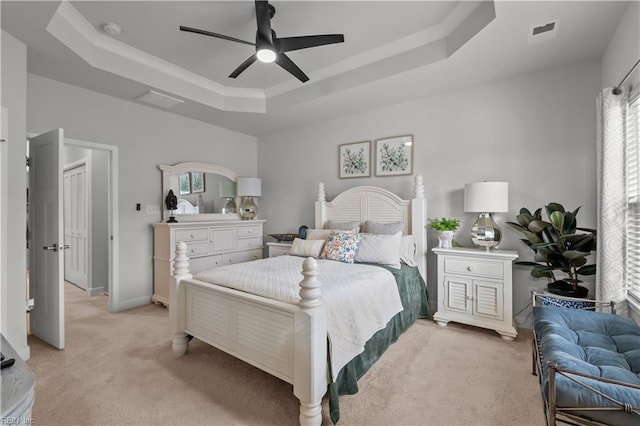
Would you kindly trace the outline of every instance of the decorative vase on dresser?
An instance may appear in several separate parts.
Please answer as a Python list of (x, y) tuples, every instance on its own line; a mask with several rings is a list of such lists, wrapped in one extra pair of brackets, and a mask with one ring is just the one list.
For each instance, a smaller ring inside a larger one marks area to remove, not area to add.
[(437, 255), (437, 291), (438, 309), (433, 318), (439, 326), (445, 326), (451, 321), (495, 330), (503, 339), (512, 340), (517, 336), (517, 329), (513, 315), (513, 297), (512, 264), (518, 257), (517, 251), (499, 250), (482, 250), (470, 248), (433, 248), (433, 252)]
[(259, 259), (263, 258), (263, 225), (266, 220), (253, 220), (249, 222), (238, 220), (221, 220), (219, 221), (185, 222), (175, 223), (162, 223), (154, 224), (154, 289), (151, 301), (169, 306), (169, 281), (172, 274), (176, 243), (183, 241), (188, 245), (189, 268), (192, 273), (219, 266)]

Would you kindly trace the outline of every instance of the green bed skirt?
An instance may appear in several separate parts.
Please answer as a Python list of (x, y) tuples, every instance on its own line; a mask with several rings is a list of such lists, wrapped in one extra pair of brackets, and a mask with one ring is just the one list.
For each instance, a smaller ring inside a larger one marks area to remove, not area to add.
[(395, 277), (402, 303), (404, 309), (393, 317), (384, 329), (378, 331), (367, 341), (364, 351), (353, 359), (341, 369), (335, 382), (329, 385), (329, 397), (330, 417), (334, 424), (340, 419), (338, 396), (358, 393), (358, 386), (357, 382), (382, 355), (391, 344), (419, 318), (428, 318), (428, 302), (426, 285), (417, 268), (402, 264), (400, 269), (387, 268)]

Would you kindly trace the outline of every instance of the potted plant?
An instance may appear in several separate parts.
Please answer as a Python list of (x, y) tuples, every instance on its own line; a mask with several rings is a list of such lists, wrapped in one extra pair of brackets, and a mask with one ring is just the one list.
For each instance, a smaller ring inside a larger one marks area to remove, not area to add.
[[(578, 227), (576, 218), (580, 207), (571, 212), (566, 210), (562, 204), (553, 202), (545, 206), (547, 220), (543, 220), (541, 207), (532, 214), (527, 208), (522, 208), (516, 218), (517, 222), (506, 222), (512, 227), (522, 233), (525, 238), (521, 240), (534, 251), (534, 261), (519, 261), (515, 264), (531, 267), (531, 275), (536, 278), (546, 278), (548, 282), (548, 292), (556, 295), (574, 298), (586, 298), (588, 294), (588, 289), (580, 285), (581, 281), (580, 276), (594, 275), (596, 271), (596, 264), (588, 264), (588, 257), (596, 248), (596, 230)], [(556, 276), (559, 272), (563, 276)]]
[(437, 219), (429, 219), (428, 227), (437, 231), (438, 231), (439, 245), (438, 247), (443, 248), (451, 248), (454, 234), (460, 225), (460, 221), (455, 218), (443, 218)]

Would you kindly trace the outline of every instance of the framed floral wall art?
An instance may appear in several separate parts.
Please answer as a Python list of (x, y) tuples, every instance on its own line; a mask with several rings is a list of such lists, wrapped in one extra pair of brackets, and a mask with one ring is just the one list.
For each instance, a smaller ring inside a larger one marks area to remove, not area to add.
[(184, 195), (192, 193), (191, 192), (191, 181), (189, 173), (186, 173), (178, 176), (179, 192), (180, 195)]
[(191, 184), (191, 193), (200, 193), (205, 192), (205, 174), (202, 172), (190, 172)]
[(385, 176), (408, 175), (412, 174), (413, 150), (413, 135), (397, 136), (375, 140), (375, 176)]
[(348, 178), (367, 177), (371, 176), (371, 167), (370, 163), (371, 155), (371, 141), (365, 141), (363, 142), (358, 142), (339, 145), (339, 178)]

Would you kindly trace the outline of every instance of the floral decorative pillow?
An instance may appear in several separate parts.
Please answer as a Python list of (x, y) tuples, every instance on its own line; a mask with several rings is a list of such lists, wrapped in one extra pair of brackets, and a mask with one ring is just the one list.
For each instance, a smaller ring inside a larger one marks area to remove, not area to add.
[(325, 259), (334, 260), (346, 263), (354, 263), (355, 256), (358, 244), (362, 237), (360, 234), (340, 233), (334, 233), (328, 237), (322, 253), (321, 258)]

